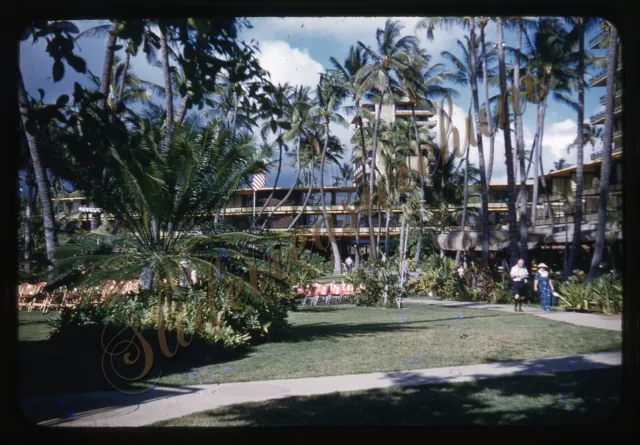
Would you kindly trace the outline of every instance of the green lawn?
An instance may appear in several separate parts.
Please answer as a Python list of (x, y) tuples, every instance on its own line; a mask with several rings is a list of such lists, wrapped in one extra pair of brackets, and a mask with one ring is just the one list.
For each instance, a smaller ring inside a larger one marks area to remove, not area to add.
[[(539, 358), (610, 350), (621, 347), (620, 333), (572, 325), (529, 315), (463, 308), (451, 308), (408, 304), (406, 309), (360, 308), (348, 305), (306, 307), (290, 314), (291, 330), (252, 350), (224, 356), (219, 353), (211, 353), (203, 345), (194, 344), (171, 359), (156, 355), (154, 368), (150, 375), (155, 378), (162, 368), (161, 385), (173, 385), (277, 379), (361, 373), (472, 364), (500, 361)], [(52, 347), (43, 337), (46, 332), (43, 315), (36, 313), (20, 313), (20, 336), (23, 391), (34, 393), (54, 393), (110, 389), (103, 376), (100, 363), (101, 352), (100, 338), (96, 338), (96, 348), (90, 352)], [(464, 316), (459, 322), (457, 314)]]
[(538, 425), (595, 424), (607, 422), (615, 415), (620, 403), (621, 367), (559, 374), (558, 378), (551, 375), (518, 376), (472, 382), (328, 394), (319, 396), (285, 398), (255, 403), (236, 405), (153, 424), (157, 426), (204, 427), (277, 426), (345, 426), (368, 427), (372, 426), (495, 425)]

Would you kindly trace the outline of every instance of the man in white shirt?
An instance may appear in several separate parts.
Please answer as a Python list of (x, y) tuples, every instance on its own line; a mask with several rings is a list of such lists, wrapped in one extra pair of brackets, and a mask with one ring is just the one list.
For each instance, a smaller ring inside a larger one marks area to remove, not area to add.
[(349, 255), (345, 261), (345, 263), (348, 273), (351, 273), (353, 264), (353, 261)]
[(513, 284), (513, 288), (515, 295), (515, 304), (514, 311), (518, 312), (522, 312), (522, 301), (524, 298), (524, 287), (528, 276), (528, 272), (524, 265), (524, 259), (519, 259), (516, 265), (511, 268), (511, 276)]

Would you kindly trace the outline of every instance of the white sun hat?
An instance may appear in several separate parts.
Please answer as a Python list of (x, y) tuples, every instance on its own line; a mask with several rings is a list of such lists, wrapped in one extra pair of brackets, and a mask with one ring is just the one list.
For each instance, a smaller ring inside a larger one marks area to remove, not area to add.
[(545, 263), (541, 263), (537, 265), (538, 270), (540, 268), (544, 268), (549, 269), (547, 265)]

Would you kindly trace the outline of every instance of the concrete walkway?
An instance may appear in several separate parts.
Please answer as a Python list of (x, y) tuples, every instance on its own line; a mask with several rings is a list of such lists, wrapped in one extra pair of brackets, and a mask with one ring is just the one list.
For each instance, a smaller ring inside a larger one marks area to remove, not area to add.
[(149, 425), (156, 422), (236, 404), (297, 396), (317, 395), (338, 392), (468, 381), (506, 376), (526, 375), (594, 369), (622, 365), (621, 350), (592, 354), (523, 361), (423, 369), (407, 371), (395, 371), (350, 375), (295, 379), (204, 385), (176, 388), (158, 387), (141, 395), (134, 396), (116, 392), (91, 393), (25, 398), (21, 402), (23, 412), (33, 421), (45, 426), (108, 427), (133, 427)]
[[(622, 319), (614, 316), (609, 316), (597, 314), (557, 311), (553, 311), (545, 313), (539, 306), (523, 306), (523, 313), (534, 315), (545, 318), (577, 325), (602, 329), (618, 331), (622, 332)], [(402, 303), (437, 305), (448, 307), (460, 307), (478, 309), (495, 310), (514, 314), (514, 304), (489, 304), (443, 300), (405, 298)]]

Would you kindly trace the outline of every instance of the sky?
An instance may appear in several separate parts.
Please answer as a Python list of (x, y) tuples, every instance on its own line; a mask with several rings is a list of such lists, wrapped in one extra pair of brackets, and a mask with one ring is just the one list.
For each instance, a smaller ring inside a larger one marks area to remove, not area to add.
[[(322, 72), (331, 67), (331, 56), (342, 62), (346, 57), (350, 47), (359, 41), (376, 48), (375, 34), (377, 29), (383, 27), (387, 17), (293, 17), (275, 18), (259, 17), (249, 19), (253, 27), (242, 32), (240, 38), (246, 40), (255, 39), (260, 49), (259, 59), (261, 66), (269, 72), (272, 82), (315, 87)], [(75, 80), (89, 86), (87, 77), (67, 68), (64, 79), (55, 84), (51, 78), (52, 60), (45, 51), (45, 42), (32, 43), (28, 41), (22, 43), (20, 64), (27, 92), (37, 97), (37, 88), (45, 89), (45, 102), (54, 102), (59, 95), (72, 93)], [(550, 98), (546, 114), (543, 147), (545, 173), (553, 168), (553, 163), (563, 157), (570, 163), (575, 163), (575, 149), (568, 155), (566, 148), (576, 137), (577, 113), (568, 106)], [(421, 45), (432, 57), (432, 63), (444, 62), (440, 52), (447, 51), (461, 55), (455, 40), (464, 38), (465, 32), (461, 27), (445, 31), (436, 29), (433, 41), (428, 41), (423, 32), (415, 31), (418, 17), (392, 17), (405, 25), (402, 35), (417, 35)], [(79, 55), (86, 60), (89, 71), (100, 74), (105, 50), (106, 38), (87, 38), (79, 41)], [(459, 93), (458, 97), (453, 99), (453, 124), (459, 129), (462, 140), (466, 128), (464, 122), (470, 99), (470, 88), (466, 86), (455, 86)], [(495, 158), (491, 183), (506, 183), (506, 170), (503, 135), (500, 131), (496, 137)], [(140, 53), (132, 61), (131, 68), (138, 78), (162, 84), (162, 74), (160, 70), (149, 65)], [(589, 117), (602, 109), (598, 99), (607, 92), (604, 87), (595, 87), (585, 91), (585, 121), (589, 122)], [(535, 105), (528, 104), (523, 116), (525, 148), (530, 150), (535, 131)], [(350, 163), (351, 144), (350, 139), (354, 129), (332, 125), (331, 130), (347, 148), (342, 162)], [(282, 186), (289, 186), (295, 177), (292, 166), (286, 166), (278, 184)], [(486, 30), (486, 41), (493, 42), (496, 38), (496, 25), (490, 22)], [(75, 21), (80, 30), (106, 22), (96, 21)], [(505, 39), (508, 45), (515, 46), (515, 33), (505, 29)], [(470, 162), (478, 166), (477, 148), (471, 147)], [(485, 161), (488, 162), (489, 140), (484, 138)], [(585, 160), (589, 159), (593, 148), (589, 144), (585, 148)], [(586, 43), (598, 33), (597, 29), (587, 34)], [(270, 174), (268, 185), (272, 185), (274, 174)], [(436, 127), (436, 143), (439, 139), (438, 127)], [(480, 103), (485, 98), (480, 90)], [(489, 95), (497, 94), (497, 89), (493, 89)], [(341, 114), (350, 121), (348, 113)]]

